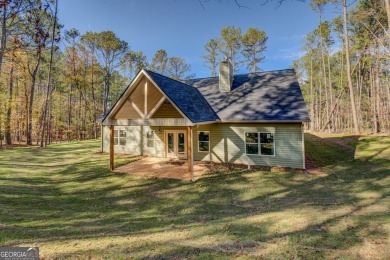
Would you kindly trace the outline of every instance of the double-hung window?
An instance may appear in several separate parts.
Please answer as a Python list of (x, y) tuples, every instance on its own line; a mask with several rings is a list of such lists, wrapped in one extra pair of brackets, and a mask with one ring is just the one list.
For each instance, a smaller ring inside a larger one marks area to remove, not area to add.
[(274, 138), (274, 133), (268, 132), (246, 132), (245, 135), (245, 151), (247, 155), (275, 155)]
[(126, 130), (116, 129), (114, 129), (114, 145), (119, 146), (126, 146)]
[(147, 147), (150, 148), (154, 148), (155, 146), (155, 135), (154, 131), (148, 131), (147, 134)]
[(198, 152), (209, 152), (210, 150), (210, 132), (208, 131), (199, 131), (198, 134)]

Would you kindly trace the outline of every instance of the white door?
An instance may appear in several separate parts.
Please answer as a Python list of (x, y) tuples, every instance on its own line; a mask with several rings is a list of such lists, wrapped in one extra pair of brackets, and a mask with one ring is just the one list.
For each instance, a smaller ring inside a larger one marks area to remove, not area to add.
[(166, 145), (166, 154), (168, 158), (172, 158), (187, 159), (187, 148), (186, 131), (182, 130), (167, 130), (166, 132), (166, 136), (165, 138), (166, 142), (165, 147)]

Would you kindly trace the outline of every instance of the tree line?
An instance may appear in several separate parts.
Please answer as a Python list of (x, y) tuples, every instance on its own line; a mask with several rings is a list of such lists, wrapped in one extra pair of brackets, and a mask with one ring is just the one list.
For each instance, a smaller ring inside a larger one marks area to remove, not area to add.
[[(53, 142), (97, 138), (100, 134), (99, 118), (104, 115), (141, 68), (146, 68), (178, 80), (193, 78), (190, 65), (181, 57), (168, 55), (166, 50), (159, 49), (150, 60), (141, 50), (132, 50), (127, 42), (121, 39), (111, 31), (81, 33), (76, 29), (64, 30), (58, 19), (58, 0), (0, 0), (0, 146), (4, 141), (7, 145), (22, 143), (45, 146)], [(329, 131), (333, 132), (350, 131), (388, 132), (390, 128), (389, 57), (390, 46), (388, 16), (390, 12), (387, 0), (361, 0), (353, 7), (348, 6), (346, 0), (329, 3), (325, 0), (316, 0), (311, 3), (312, 8), (318, 15), (318, 27), (306, 36), (304, 45), (305, 55), (293, 64), (300, 77), (302, 89), (313, 121), (307, 127), (314, 131)], [(260, 71), (268, 38), (266, 32), (257, 28), (249, 28), (244, 34), (239, 27), (229, 26), (221, 29), (220, 36), (209, 40), (205, 45), (204, 63), (212, 76), (216, 76), (218, 63), (226, 58), (232, 61), (235, 73), (244, 65), (249, 73)], [(323, 11), (326, 4), (339, 5), (344, 14), (331, 21), (323, 21)]]
[[(318, 16), (318, 27), (305, 36), (304, 43), (305, 56), (294, 62), (294, 67), (298, 72), (301, 79), (301, 85), (312, 121), (307, 128), (313, 131), (368, 133), (390, 132), (390, 92), (389, 85), (390, 59), (389, 9), (388, 0), (360, 0), (350, 8), (346, 0), (338, 1), (314, 0), (309, 4)], [(323, 13), (326, 5), (336, 5), (343, 14), (329, 21), (323, 19)]]
[(266, 49), (266, 45), (268, 38), (266, 32), (257, 28), (249, 28), (243, 35), (240, 28), (232, 26), (229, 26), (221, 29), (220, 37), (210, 39), (205, 45), (204, 47), (206, 54), (202, 56), (206, 67), (210, 70), (211, 76), (217, 76), (217, 67), (220, 61), (227, 59), (232, 63), (234, 72), (237, 72), (242, 65), (246, 65), (247, 70), (250, 72), (257, 72), (261, 69), (258, 65), (265, 59), (264, 53)]
[(142, 51), (131, 50), (128, 43), (118, 37), (111, 31), (81, 33), (76, 29), (61, 31), (62, 27), (58, 20), (58, 0), (2, 0), (0, 4), (0, 22), (1, 26), (0, 59), (0, 146), (4, 142), (9, 145), (21, 143), (44, 146), (55, 141), (66, 141), (96, 138), (100, 135), (99, 118), (104, 115), (141, 68), (147, 68), (177, 79), (184, 79), (196, 76), (190, 73), (191, 67), (183, 58), (175, 56), (169, 57), (165, 50), (158, 50), (150, 62)]

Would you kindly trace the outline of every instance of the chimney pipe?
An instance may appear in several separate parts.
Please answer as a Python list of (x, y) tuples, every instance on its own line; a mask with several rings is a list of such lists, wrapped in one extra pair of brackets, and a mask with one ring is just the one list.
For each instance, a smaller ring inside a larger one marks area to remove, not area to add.
[(233, 81), (233, 68), (231, 64), (227, 58), (226, 60), (222, 61), (219, 66), (220, 70), (219, 77), (219, 88), (220, 92), (230, 92), (231, 90), (232, 85)]

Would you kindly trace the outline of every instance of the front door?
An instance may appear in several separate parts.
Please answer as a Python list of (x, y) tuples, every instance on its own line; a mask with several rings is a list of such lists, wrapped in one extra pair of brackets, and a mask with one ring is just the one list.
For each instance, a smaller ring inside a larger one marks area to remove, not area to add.
[(184, 130), (167, 130), (165, 134), (166, 134), (165, 138), (166, 142), (166, 154), (168, 158), (172, 158), (187, 159), (187, 150), (186, 131)]

